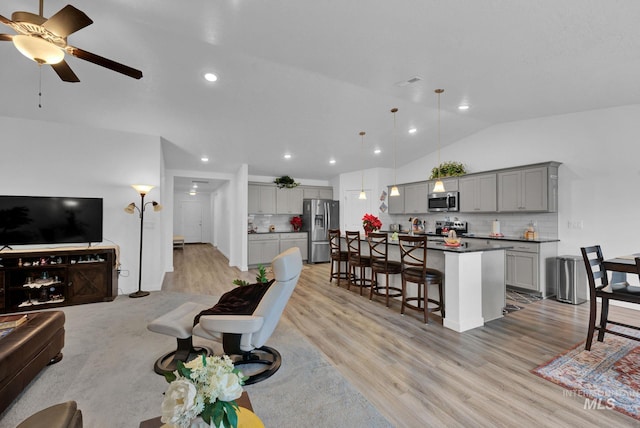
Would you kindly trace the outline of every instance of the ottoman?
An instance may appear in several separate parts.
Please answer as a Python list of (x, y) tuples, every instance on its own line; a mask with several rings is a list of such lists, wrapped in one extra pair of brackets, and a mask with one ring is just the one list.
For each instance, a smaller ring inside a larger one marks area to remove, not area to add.
[(48, 365), (59, 361), (62, 357), (61, 351), (64, 345), (64, 328), (65, 316), (63, 311), (53, 311), (49, 312), (42, 312), (28, 313), (28, 320), (6, 336), (0, 339), (0, 379), (0, 412), (3, 412), (43, 368)]

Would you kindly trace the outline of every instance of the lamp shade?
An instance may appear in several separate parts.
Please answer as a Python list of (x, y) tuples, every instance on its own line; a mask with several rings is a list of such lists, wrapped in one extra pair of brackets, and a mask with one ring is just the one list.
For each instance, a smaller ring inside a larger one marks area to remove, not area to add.
[(127, 207), (124, 208), (124, 211), (129, 214), (133, 214), (135, 209), (136, 208), (135, 203), (131, 202), (133, 203), (128, 204)]
[(391, 187), (390, 196), (400, 196), (399, 190), (397, 186), (395, 185)]
[(145, 195), (156, 186), (150, 185), (145, 185), (137, 184), (131, 186), (141, 195)]
[(439, 179), (435, 182), (433, 190), (434, 193), (445, 192), (445, 190), (444, 185), (442, 180)]
[(61, 62), (64, 58), (64, 51), (55, 45), (45, 40), (38, 37), (25, 35), (15, 35), (11, 38), (18, 51), (28, 58), (40, 64), (56, 64)]
[(365, 200), (367, 199), (366, 194), (367, 193), (363, 190), (362, 190), (359, 195), (359, 198), (357, 198), (361, 200)]

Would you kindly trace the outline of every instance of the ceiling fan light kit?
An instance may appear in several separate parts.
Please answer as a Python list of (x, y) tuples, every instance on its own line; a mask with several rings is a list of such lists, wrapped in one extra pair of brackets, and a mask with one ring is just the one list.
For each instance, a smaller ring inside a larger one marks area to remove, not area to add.
[(51, 43), (39, 37), (24, 35), (16, 35), (12, 38), (14, 45), (18, 51), (28, 58), (40, 64), (56, 64), (60, 62), (64, 59), (64, 51)]
[(27, 12), (18, 11), (13, 13), (11, 21), (0, 14), (0, 22), (12, 28), (18, 34), (0, 34), (0, 41), (12, 41), (19, 52), (40, 65), (49, 64), (64, 82), (79, 82), (79, 79), (64, 60), (65, 53), (139, 80), (143, 76), (141, 71), (67, 44), (67, 36), (93, 23), (91, 19), (81, 11), (69, 4), (48, 19), (43, 16), (43, 0), (40, 0), (39, 15)]

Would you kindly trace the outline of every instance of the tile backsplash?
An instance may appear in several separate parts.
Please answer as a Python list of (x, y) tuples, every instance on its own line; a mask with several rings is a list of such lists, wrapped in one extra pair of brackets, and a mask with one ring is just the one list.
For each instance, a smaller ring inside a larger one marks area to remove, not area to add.
[[(557, 239), (558, 235), (558, 224), (557, 213), (529, 213), (525, 214), (513, 213), (489, 213), (485, 214), (467, 213), (440, 213), (438, 214), (429, 214), (417, 215), (415, 216), (426, 222), (426, 226), (425, 230), (431, 232), (435, 231), (435, 222), (448, 219), (466, 221), (468, 224), (468, 232), (481, 235), (491, 234), (493, 221), (497, 219), (500, 221), (500, 232), (506, 236), (515, 236), (522, 237), (528, 226), (533, 223), (536, 230), (540, 238)], [(404, 230), (409, 230), (410, 226), (409, 219), (410, 215), (390, 215), (390, 223), (401, 223)], [(388, 229), (388, 225), (383, 225), (383, 229)]]
[(252, 223), (257, 229), (257, 233), (269, 232), (270, 225), (275, 225), (275, 232), (290, 232), (294, 230), (289, 221), (294, 215), (249, 215), (248, 218), (248, 229)]

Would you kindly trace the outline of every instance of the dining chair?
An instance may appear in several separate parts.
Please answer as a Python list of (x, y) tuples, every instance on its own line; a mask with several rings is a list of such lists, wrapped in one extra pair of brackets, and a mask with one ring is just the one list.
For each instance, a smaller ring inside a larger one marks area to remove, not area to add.
[(359, 286), (361, 296), (363, 293), (363, 288), (371, 286), (371, 280), (366, 277), (366, 269), (371, 267), (371, 258), (368, 256), (363, 256), (361, 250), (360, 231), (346, 231), (345, 234), (347, 245), (348, 257), (349, 275), (348, 290), (352, 284)]
[[(391, 286), (389, 282), (390, 275), (397, 275), (401, 274), (402, 270), (401, 262), (389, 260), (388, 255), (389, 248), (388, 241), (388, 233), (380, 233), (370, 232), (367, 239), (369, 244), (371, 261), (371, 283), (369, 300), (372, 300), (374, 294), (378, 296), (386, 296), (386, 306), (389, 307), (389, 301), (390, 297), (398, 297), (402, 296), (402, 289), (400, 288)], [(378, 280), (378, 274), (385, 274), (385, 280), (383, 287)]]
[[(640, 287), (633, 286), (626, 282), (609, 283), (607, 273), (603, 265), (604, 259), (600, 245), (580, 248), (586, 269), (590, 295), (590, 311), (588, 331), (584, 349), (590, 351), (594, 333), (598, 329), (598, 341), (603, 342), (605, 333), (640, 341), (640, 338), (629, 334), (622, 329), (608, 329), (608, 324), (640, 331), (639, 327), (615, 321), (608, 319), (609, 304), (610, 300), (640, 304)], [(600, 324), (596, 326), (597, 308), (597, 298), (601, 298), (600, 319)], [(637, 271), (640, 278), (640, 258), (635, 258)]]
[[(399, 240), (402, 268), (402, 293), (401, 314), (404, 314), (404, 309), (407, 308), (423, 312), (425, 325), (428, 323), (428, 315), (432, 312), (439, 312), (444, 320), (445, 314), (445, 306), (443, 290), (443, 274), (438, 270), (427, 267), (427, 236), (400, 236)], [(417, 296), (407, 296), (407, 282), (416, 283), (417, 287)], [(437, 285), (439, 294), (437, 300), (429, 297), (428, 291), (429, 285)], [(433, 306), (428, 306), (430, 302)]]

